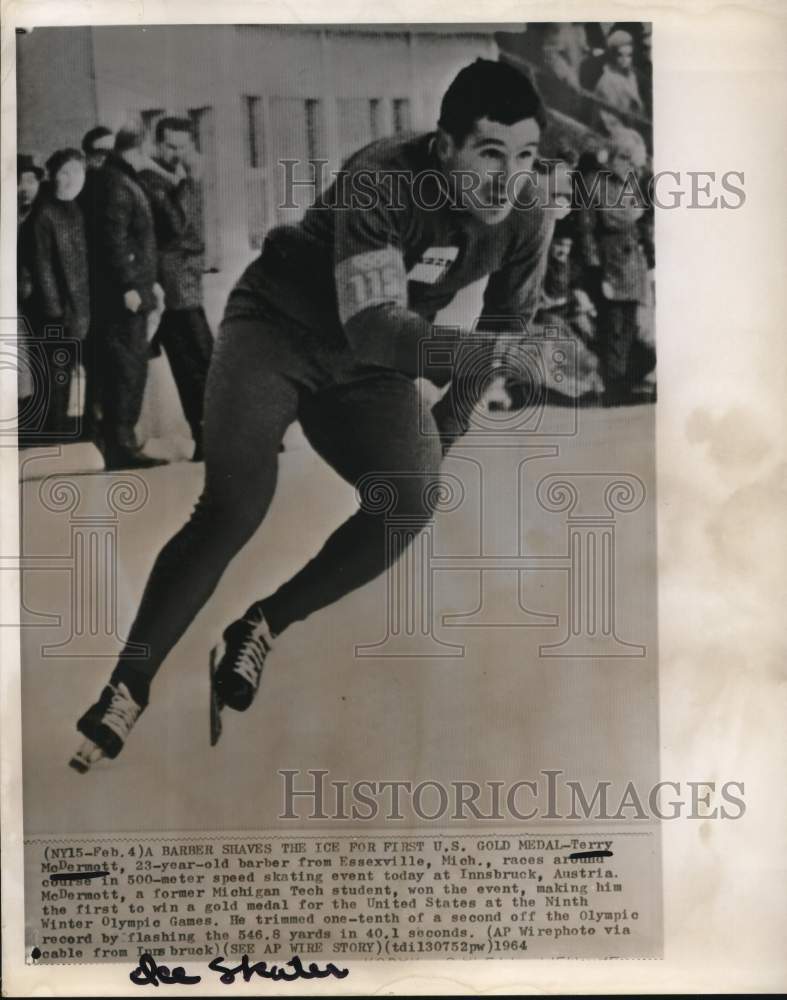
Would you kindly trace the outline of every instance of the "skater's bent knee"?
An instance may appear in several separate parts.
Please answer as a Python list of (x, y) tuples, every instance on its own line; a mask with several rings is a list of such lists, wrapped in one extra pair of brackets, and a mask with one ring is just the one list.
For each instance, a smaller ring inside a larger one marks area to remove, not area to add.
[(266, 512), (267, 503), (247, 490), (225, 490), (206, 492), (200, 497), (192, 516), (192, 522), (215, 537), (221, 537), (236, 545), (243, 544), (258, 528)]
[(439, 476), (436, 472), (432, 474), (400, 472), (396, 473), (372, 473), (361, 478), (356, 486), (361, 507), (366, 513), (383, 517), (406, 517), (409, 523), (420, 522), (426, 524), (431, 518), (440, 501), (442, 488)]

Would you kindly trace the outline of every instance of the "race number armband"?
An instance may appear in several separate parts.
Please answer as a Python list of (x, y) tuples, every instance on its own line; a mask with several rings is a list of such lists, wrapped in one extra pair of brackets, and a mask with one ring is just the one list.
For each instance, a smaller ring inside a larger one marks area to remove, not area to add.
[(335, 274), (339, 315), (343, 325), (363, 310), (384, 305), (407, 307), (407, 277), (401, 253), (391, 246), (357, 254), (340, 261), (335, 267)]

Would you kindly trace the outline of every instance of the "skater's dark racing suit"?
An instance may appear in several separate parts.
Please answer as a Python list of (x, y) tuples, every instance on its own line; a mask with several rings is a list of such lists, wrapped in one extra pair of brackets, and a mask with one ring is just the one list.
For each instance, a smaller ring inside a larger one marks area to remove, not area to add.
[[(378, 576), (386, 567), (385, 514), (392, 511), (407, 524), (406, 545), (430, 519), (438, 491), (428, 488), (438, 477), (443, 452), (460, 432), (450, 390), (434, 408), (434, 423), (419, 410), (419, 343), (430, 336), (433, 317), (460, 289), (489, 274), (481, 323), (505, 317), (527, 323), (536, 307), (552, 225), (541, 207), (515, 208), (498, 224), (491, 225), (456, 207), (440, 188), (440, 164), (432, 152), (431, 134), (376, 142), (359, 152), (298, 225), (274, 229), (230, 295), (208, 378), (204, 427), (205, 487), (191, 518), (160, 552), (112, 681), (125, 683), (140, 706), (147, 703), (149, 683), (159, 666), (213, 591), (228, 563), (262, 523), (275, 490), (280, 442), (288, 426), (297, 419), (313, 448), (341, 475), (356, 487), (374, 477), (387, 481), (393, 507), (365, 504), (332, 534), (318, 554), (276, 592), (257, 604), (274, 635)], [(406, 180), (391, 188), (388, 178), (404, 172)], [(150, 650), (146, 660), (133, 655), (142, 643)], [(292, 511), (293, 537), (297, 536), (297, 507)], [(265, 586), (266, 566), (260, 566), (260, 584)]]

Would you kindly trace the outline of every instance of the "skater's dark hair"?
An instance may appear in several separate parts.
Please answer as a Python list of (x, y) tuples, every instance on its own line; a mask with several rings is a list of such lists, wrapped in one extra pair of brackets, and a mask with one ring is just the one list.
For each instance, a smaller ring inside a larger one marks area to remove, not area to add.
[(179, 132), (186, 132), (193, 138), (194, 129), (191, 120), (183, 117), (168, 116), (161, 119), (156, 123), (155, 132), (155, 141), (160, 143), (163, 139), (166, 131)]
[(438, 123), (439, 127), (461, 145), (472, 131), (476, 123), (484, 117), (507, 126), (532, 117), (543, 130), (547, 123), (545, 107), (533, 84), (518, 70), (509, 64), (479, 58), (473, 63), (461, 70), (450, 85), (443, 98)]

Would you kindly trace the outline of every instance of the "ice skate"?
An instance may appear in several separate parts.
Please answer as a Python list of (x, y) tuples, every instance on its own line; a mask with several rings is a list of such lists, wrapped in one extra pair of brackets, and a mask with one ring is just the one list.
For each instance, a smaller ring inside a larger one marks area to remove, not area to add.
[(104, 688), (99, 699), (80, 719), (77, 724), (77, 729), (86, 739), (70, 761), (70, 765), (80, 773), (86, 773), (96, 761), (104, 757), (114, 759), (121, 751), (132, 727), (145, 707), (135, 701), (125, 684), (121, 682), (116, 685), (110, 684)]
[(258, 689), (266, 657), (273, 647), (274, 636), (264, 618), (255, 619), (241, 619), (231, 624), (225, 631), (221, 642), (211, 651), (211, 744), (215, 745), (221, 733), (220, 711), (226, 706), (238, 711), (245, 711), (251, 704)]
[(85, 739), (69, 762), (69, 766), (79, 773), (87, 773), (96, 762), (105, 757), (104, 751), (90, 740)]

